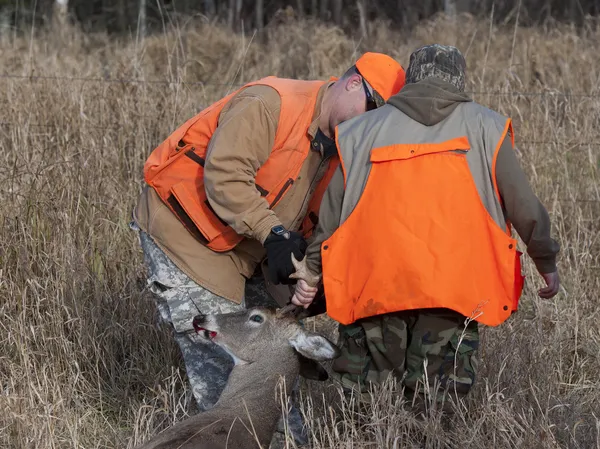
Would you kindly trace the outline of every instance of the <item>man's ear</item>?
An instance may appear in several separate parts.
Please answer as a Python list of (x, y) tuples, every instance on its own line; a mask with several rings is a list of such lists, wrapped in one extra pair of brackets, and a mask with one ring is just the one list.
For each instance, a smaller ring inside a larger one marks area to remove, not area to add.
[(346, 82), (345, 87), (347, 91), (354, 91), (362, 89), (362, 83), (360, 74), (354, 73), (347, 78)]
[(339, 356), (340, 352), (338, 347), (326, 338), (318, 334), (299, 328), (295, 335), (291, 338), (289, 340), (290, 345), (303, 356), (313, 360), (320, 361), (330, 360)]

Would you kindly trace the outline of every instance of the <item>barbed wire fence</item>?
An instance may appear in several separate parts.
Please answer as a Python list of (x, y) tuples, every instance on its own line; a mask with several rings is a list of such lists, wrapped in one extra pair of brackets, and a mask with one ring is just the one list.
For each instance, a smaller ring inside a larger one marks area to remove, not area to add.
[[(94, 82), (124, 84), (144, 84), (167, 85), (206, 86), (241, 87), (246, 83), (218, 83), (210, 81), (198, 81), (192, 82), (177, 80), (173, 81), (167, 80), (155, 80), (128, 78), (94, 77), (70, 76), (44, 75), (29, 75), (7, 74), (0, 74), (0, 79), (8, 79), (38, 81), (48, 80), (67, 81), (77, 81)], [(600, 98), (600, 90), (597, 92), (564, 92), (552, 89), (548, 89), (543, 91), (470, 91), (465, 93), (477, 95), (512, 96), (537, 97), (546, 96), (551, 97)]]
[[(96, 77), (74, 76), (36, 75), (0, 74), (0, 79), (20, 81), (38, 82), (43, 81), (86, 82), (93, 83), (155, 85), (191, 87), (220, 87), (229, 90), (242, 87), (246, 83), (223, 83), (208, 81), (154, 80), (131, 78)], [(549, 89), (542, 91), (471, 91), (465, 92), (471, 96), (506, 97), (535, 98), (554, 99), (558, 98), (591, 99), (600, 99), (600, 92), (565, 92)], [(0, 119), (0, 128), (7, 127), (56, 128), (57, 124), (29, 123), (19, 123)], [(93, 125), (85, 123), (86, 128), (117, 131), (125, 128), (123, 125), (116, 124), (106, 125)], [(590, 198), (561, 198), (557, 201), (564, 202), (587, 203), (600, 203), (600, 199)], [(522, 140), (518, 141), (520, 145), (556, 145), (557, 141), (543, 140)], [(568, 142), (569, 145), (599, 147), (600, 141), (596, 142)]]

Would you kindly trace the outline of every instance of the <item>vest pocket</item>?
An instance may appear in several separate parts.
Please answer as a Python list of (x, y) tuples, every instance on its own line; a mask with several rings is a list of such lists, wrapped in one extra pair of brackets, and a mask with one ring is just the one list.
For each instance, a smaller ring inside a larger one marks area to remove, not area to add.
[(270, 208), (272, 208), (278, 203), (285, 193), (290, 186), (294, 183), (294, 179), (290, 178), (289, 178), (285, 183), (281, 189), (270, 204)]
[(396, 144), (375, 148), (371, 152), (370, 161), (374, 163), (377, 162), (387, 162), (399, 160), (407, 160), (422, 156), (441, 153), (454, 152), (465, 153), (470, 150), (470, 145), (467, 137), (463, 136), (441, 142), (432, 143)]
[(171, 194), (167, 199), (167, 203), (168, 203), (173, 212), (188, 231), (199, 241), (203, 244), (207, 244), (209, 242), (202, 233), (198, 229), (194, 223), (173, 194)]
[(206, 203), (190, 193), (183, 182), (175, 185), (171, 188), (171, 192), (179, 204), (193, 223), (206, 239), (210, 242), (222, 234), (227, 224), (222, 223), (218, 217)]

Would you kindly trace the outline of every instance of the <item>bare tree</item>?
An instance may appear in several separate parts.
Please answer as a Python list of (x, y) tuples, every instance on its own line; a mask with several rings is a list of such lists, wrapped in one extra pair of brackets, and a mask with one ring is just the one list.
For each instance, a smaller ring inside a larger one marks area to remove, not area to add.
[(368, 33), (366, 17), (366, 7), (365, 0), (357, 0), (356, 3), (357, 8), (359, 13), (359, 21), (361, 32), (361, 34), (363, 38), (367, 38), (368, 37)]
[(318, 0), (312, 0), (311, 3), (311, 15), (316, 16), (314, 17), (318, 16), (319, 11), (318, 10)]
[(333, 21), (336, 25), (341, 26), (342, 22), (342, 0), (332, 0), (332, 17)]
[(256, 0), (255, 5), (255, 20), (256, 28), (260, 31), (264, 26), (264, 16), (263, 18), (264, 11), (263, 4), (263, 0)]
[(302, 0), (297, 0), (296, 2), (297, 6), (298, 14), (299, 17), (303, 17), (305, 12), (304, 9), (304, 1)]
[(240, 17), (242, 6), (243, 0), (229, 0), (228, 19), (228, 23), (230, 28), (235, 30), (239, 30)]
[(326, 20), (328, 19), (328, 10), (329, 12), (328, 5), (329, 1), (327, 0), (321, 0), (320, 7), (320, 15), (321, 19)]
[(8, 41), (10, 36), (11, 22), (11, 11), (8, 7), (0, 8), (0, 42), (4, 44)]
[(68, 0), (55, 0), (54, 5), (53, 17), (57, 25), (62, 26), (66, 24), (68, 13)]
[(140, 37), (143, 38), (146, 36), (147, 8), (146, 0), (139, 0), (138, 26), (138, 32)]
[(127, 0), (119, 0), (117, 6), (117, 20), (119, 28), (122, 32), (126, 32), (128, 23), (127, 16)]
[(444, 0), (444, 13), (450, 16), (455, 16), (456, 14), (456, 1), (454, 0)]
[(204, 0), (204, 3), (205, 15), (210, 18), (214, 17), (216, 14), (216, 6), (214, 0)]

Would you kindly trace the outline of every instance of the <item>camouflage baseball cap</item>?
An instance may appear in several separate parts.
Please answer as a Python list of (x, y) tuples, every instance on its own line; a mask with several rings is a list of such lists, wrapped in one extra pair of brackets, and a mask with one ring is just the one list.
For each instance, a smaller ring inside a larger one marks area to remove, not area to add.
[(424, 46), (416, 50), (411, 54), (410, 59), (409, 66), (406, 72), (406, 84), (411, 83), (415, 83), (429, 77), (433, 77), (441, 79), (448, 82), (453, 85), (460, 91), (464, 91), (465, 81), (466, 62), (460, 51), (455, 47), (436, 44)]

